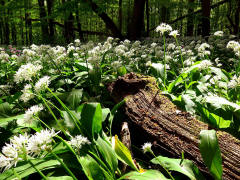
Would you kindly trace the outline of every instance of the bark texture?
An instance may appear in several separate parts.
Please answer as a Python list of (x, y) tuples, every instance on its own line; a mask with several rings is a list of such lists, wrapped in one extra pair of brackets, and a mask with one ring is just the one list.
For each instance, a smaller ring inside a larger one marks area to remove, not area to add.
[[(133, 131), (139, 128), (141, 135), (140, 141), (145, 142), (150, 139), (154, 142), (155, 152), (166, 155), (170, 157), (177, 158), (181, 158), (181, 152), (184, 151), (185, 158), (193, 161), (205, 175), (210, 176), (208, 171), (202, 160), (199, 148), (199, 134), (201, 130), (209, 129), (208, 125), (196, 119), (186, 112), (180, 111), (177, 108), (166, 96), (162, 95), (158, 89), (155, 79), (148, 76), (137, 75), (133, 73), (131, 73), (119, 78), (108, 87), (108, 88), (114, 100), (118, 102), (125, 98), (126, 102), (124, 108), (125, 113), (128, 117), (130, 123), (134, 126)], [(223, 163), (223, 179), (231, 180), (236, 179), (240, 179), (240, 141), (229, 134), (221, 131), (217, 131), (218, 140), (222, 155)], [(132, 131), (131, 134), (135, 134)]]

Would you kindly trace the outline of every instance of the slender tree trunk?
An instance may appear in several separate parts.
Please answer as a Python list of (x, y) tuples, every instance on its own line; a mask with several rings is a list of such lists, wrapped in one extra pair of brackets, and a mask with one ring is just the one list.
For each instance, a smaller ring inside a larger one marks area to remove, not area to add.
[(235, 14), (235, 21), (234, 34), (238, 35), (239, 31), (239, 22), (240, 8), (240, 0), (237, 0), (237, 8)]
[(54, 31), (55, 33), (54, 22), (53, 24), (54, 20), (52, 17), (52, 9), (54, 4), (54, 0), (47, 0), (47, 10), (49, 19), (48, 20), (49, 29), (49, 33), (51, 40), (52, 43), (54, 40)]
[(132, 16), (131, 20), (131, 24), (127, 27), (129, 27), (128, 32), (128, 38), (133, 40), (134, 39), (138, 39), (142, 36), (144, 29), (144, 9), (146, 0), (134, 0), (134, 7)]
[(147, 33), (146, 34), (148, 38), (149, 36), (149, 32), (150, 24), (149, 19), (150, 21), (149, 14), (149, 0), (146, 0), (146, 11), (147, 25)]
[(188, 16), (187, 21), (187, 36), (193, 36), (194, 28), (194, 20), (193, 22), (194, 17), (193, 13), (194, 11), (194, 0), (188, 0), (188, 14), (192, 14), (191, 16)]
[(11, 24), (11, 29), (12, 43), (13, 45), (17, 45), (17, 32), (16, 27), (13, 21)]
[(121, 33), (113, 21), (105, 12), (101, 11), (98, 10), (100, 9), (96, 3), (91, 0), (82, 0), (86, 3), (89, 4), (89, 5), (94, 12), (103, 20), (106, 25), (106, 26), (112, 33), (114, 37), (119, 37), (117, 38), (123, 39), (123, 37)]
[(118, 14), (119, 18), (119, 31), (122, 32), (122, 0), (119, 0), (119, 10)]
[(49, 36), (48, 25), (46, 17), (47, 17), (46, 11), (45, 9), (44, 0), (38, 0), (39, 10), (41, 22), (42, 37), (42, 41), (44, 42), (48, 42), (49, 40)]
[(202, 36), (205, 37), (210, 35), (210, 13), (211, 9), (210, 7), (211, 3), (210, 0), (202, 0)]
[(77, 27), (78, 29), (79, 38), (83, 43), (84, 41), (84, 39), (81, 26), (80, 18), (79, 17), (78, 4), (75, 5), (77, 5), (76, 14)]

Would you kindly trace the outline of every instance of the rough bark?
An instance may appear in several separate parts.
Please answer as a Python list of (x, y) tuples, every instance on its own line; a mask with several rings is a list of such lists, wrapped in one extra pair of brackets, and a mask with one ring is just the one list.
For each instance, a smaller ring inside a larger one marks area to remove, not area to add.
[(38, 0), (39, 10), (39, 14), (41, 21), (41, 22), (42, 38), (43, 42), (47, 42), (48, 40), (49, 35), (48, 26), (47, 20), (46, 18), (47, 14), (45, 9), (44, 0)]
[[(111, 84), (110, 84), (108, 88), (114, 100), (118, 102), (125, 98), (126, 102), (124, 108), (125, 113), (128, 117), (130, 122), (134, 128), (130, 129), (132, 135), (138, 133), (145, 134), (141, 138), (137, 138), (140, 144), (150, 140), (154, 143), (155, 150), (154, 151), (162, 155), (167, 155), (168, 157), (181, 158), (181, 152), (184, 151), (185, 158), (192, 160), (207, 177), (209, 179), (210, 175), (206, 167), (203, 162), (199, 149), (199, 134), (201, 130), (209, 129), (208, 125), (196, 119), (186, 112), (178, 111), (176, 107), (166, 96), (162, 95), (158, 89), (155, 79), (151, 77), (147, 76), (138, 75), (131, 73), (119, 78)], [(223, 161), (223, 179), (231, 180), (236, 179), (240, 179), (240, 141), (229, 134), (225, 132), (217, 131), (218, 139)]]
[(194, 15), (192, 13), (194, 12), (194, 5), (193, 7), (194, 3), (194, 0), (188, 0), (188, 14), (192, 14), (190, 16), (188, 16), (187, 21), (187, 36), (193, 36), (194, 28), (194, 21), (193, 23)]
[(210, 4), (211, 4), (210, 0), (202, 0), (202, 36), (205, 37), (210, 35), (210, 13), (211, 9)]
[(130, 23), (128, 26), (128, 38), (132, 40), (135, 40), (141, 37), (143, 33), (144, 29), (144, 9), (146, 0), (135, 0), (134, 3), (133, 12)]

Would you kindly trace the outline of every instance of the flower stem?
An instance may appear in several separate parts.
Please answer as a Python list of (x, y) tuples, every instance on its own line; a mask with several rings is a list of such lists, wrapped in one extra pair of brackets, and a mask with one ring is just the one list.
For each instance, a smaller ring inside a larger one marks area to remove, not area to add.
[(48, 180), (48, 178), (35, 166), (30, 159), (28, 161), (31, 165), (40, 175), (44, 180)]
[(155, 155), (153, 152), (154, 151), (148, 151), (151, 152), (152, 155), (157, 159), (159, 163), (167, 173), (170, 177), (172, 180), (176, 180), (174, 178), (164, 165), (162, 163)]
[(73, 173), (72, 172), (62, 160), (53, 152), (50, 153), (61, 163), (61, 164), (71, 177), (75, 180), (77, 180), (77, 179)]

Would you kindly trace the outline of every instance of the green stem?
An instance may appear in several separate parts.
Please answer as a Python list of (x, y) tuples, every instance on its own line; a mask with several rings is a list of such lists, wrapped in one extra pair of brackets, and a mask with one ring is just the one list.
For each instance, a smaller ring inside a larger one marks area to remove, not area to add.
[(53, 152), (50, 153), (58, 160), (68, 173), (74, 180), (78, 180), (77, 179), (73, 173), (72, 172), (60, 158)]
[(63, 127), (59, 122), (57, 118), (47, 103), (45, 99), (46, 98), (44, 98), (40, 95), (41, 98), (44, 103), (51, 114), (59, 127), (60, 127), (61, 131), (66, 135), (67, 134)]
[(164, 75), (163, 79), (164, 83), (164, 90), (166, 90), (166, 46), (165, 48), (166, 44), (165, 42), (166, 40), (164, 34), (163, 34), (164, 48)]
[(48, 179), (37, 167), (33, 164), (31, 160), (28, 160), (28, 161), (31, 165), (40, 175), (44, 180), (48, 180)]
[(173, 176), (171, 174), (162, 163), (155, 155), (153, 152), (154, 151), (150, 151), (153, 156), (157, 159), (159, 163), (167, 173), (170, 177), (172, 180), (175, 180)]
[[(182, 66), (183, 70), (184, 68), (184, 64), (182, 55), (182, 51), (180, 47), (180, 55)], [(183, 78), (185, 86), (186, 91), (187, 89), (187, 85), (185, 79), (186, 78)], [(179, 46), (179, 44), (177, 38), (175, 38), (177, 46), (178, 48)]]

